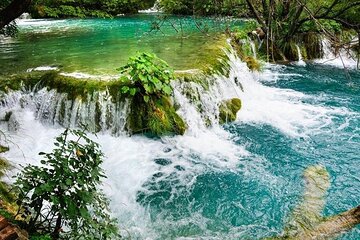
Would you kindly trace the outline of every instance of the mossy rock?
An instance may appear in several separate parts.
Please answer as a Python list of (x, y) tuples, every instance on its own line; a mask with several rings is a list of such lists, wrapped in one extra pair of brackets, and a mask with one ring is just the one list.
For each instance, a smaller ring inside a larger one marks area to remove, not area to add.
[(297, 61), (299, 60), (298, 51), (296, 45), (296, 43), (292, 41), (288, 42), (286, 42), (283, 46), (283, 52), (287, 60), (292, 61)]
[(322, 43), (322, 38), (320, 34), (315, 32), (308, 32), (302, 36), (302, 40), (304, 44), (305, 50), (306, 48), (306, 58), (309, 60), (315, 59), (322, 58), (323, 54)]
[(222, 102), (219, 107), (219, 123), (222, 124), (235, 121), (236, 120), (237, 112), (241, 109), (242, 105), (241, 100), (237, 98), (232, 98), (234, 99), (227, 100)]
[[(13, 193), (9, 190), (10, 188), (6, 182), (0, 181), (0, 200), (2, 200), (6, 202), (7, 203), (12, 203), (12, 200), (13, 202), (15, 198)], [(10, 170), (12, 167), (10, 163), (4, 158), (0, 157), (0, 178), (3, 178), (5, 175), (6, 171)]]
[(174, 134), (177, 135), (183, 135), (187, 128), (187, 126), (183, 119), (177, 114), (175, 109), (169, 98), (165, 97), (158, 98), (153, 96), (150, 101), (147, 103), (144, 101), (141, 95), (137, 95), (133, 97), (130, 109), (130, 112), (127, 119), (127, 130), (133, 134), (142, 133), (148, 133), (153, 134), (157, 136), (170, 135)]
[(260, 71), (261, 69), (261, 65), (259, 61), (253, 57), (251, 56), (247, 56), (247, 58), (246, 56), (244, 60), (246, 63), (248, 68), (252, 71)]
[(1, 145), (0, 146), (0, 153), (3, 153), (9, 151), (9, 148), (5, 146)]

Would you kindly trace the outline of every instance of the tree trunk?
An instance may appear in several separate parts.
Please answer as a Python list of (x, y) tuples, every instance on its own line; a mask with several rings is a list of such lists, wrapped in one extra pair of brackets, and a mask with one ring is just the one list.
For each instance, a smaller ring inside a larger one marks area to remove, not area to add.
[(32, 1), (33, 0), (13, 0), (7, 7), (0, 11), (0, 29), (1, 29), (17, 18), (23, 13), (27, 10), (30, 5)]
[(251, 12), (256, 18), (260, 25), (261, 23), (262, 27), (262, 28), (265, 33), (267, 33), (267, 26), (265, 22), (261, 17), (261, 16), (255, 8), (252, 2), (250, 1), (252, 0), (246, 0), (248, 6)]
[(52, 234), (52, 238), (55, 239), (59, 239), (60, 235), (62, 220), (62, 216), (59, 212), (58, 217), (56, 221), (56, 225), (54, 230)]

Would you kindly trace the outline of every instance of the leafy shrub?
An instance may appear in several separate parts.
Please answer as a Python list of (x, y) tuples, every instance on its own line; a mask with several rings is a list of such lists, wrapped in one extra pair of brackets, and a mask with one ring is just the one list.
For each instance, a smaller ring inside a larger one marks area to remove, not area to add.
[(184, 134), (186, 128), (186, 124), (176, 112), (170, 98), (173, 91), (170, 82), (173, 77), (173, 70), (169, 67), (167, 63), (152, 54), (146, 53), (139, 53), (135, 56), (130, 58), (128, 64), (119, 69), (122, 74), (121, 81), (123, 85), (120, 89), (121, 94), (125, 94), (132, 99), (131, 104), (130, 112), (127, 119), (127, 129), (132, 133), (149, 132), (158, 136), (168, 134)]
[(83, 131), (75, 130), (64, 130), (66, 131), (56, 138), (55, 147), (51, 153), (40, 153), (44, 158), (41, 162), (44, 166), (37, 166), (29, 165), (25, 167), (17, 177), (15, 185), (19, 191), (19, 196), (18, 203), (20, 207), (18, 215), (27, 220), (26, 228), (30, 234), (36, 232), (37, 229), (42, 229), (42, 233), (50, 233), (55, 240), (60, 237), (68, 237), (72, 239), (115, 239), (119, 238), (114, 220), (110, 218), (108, 211), (108, 201), (102, 192), (98, 188), (101, 183), (101, 179), (105, 177), (101, 168), (103, 153), (99, 150), (99, 145), (87, 137)]
[(166, 62), (160, 59), (153, 54), (147, 53), (139, 53), (135, 56), (130, 58), (128, 63), (124, 66), (119, 69), (122, 75), (121, 80), (128, 85), (121, 88), (121, 93), (126, 94), (133, 96), (140, 94), (143, 98), (145, 102), (149, 102), (151, 96), (152, 97), (168, 96), (172, 93), (172, 89), (170, 85), (170, 81), (173, 77), (173, 71)]

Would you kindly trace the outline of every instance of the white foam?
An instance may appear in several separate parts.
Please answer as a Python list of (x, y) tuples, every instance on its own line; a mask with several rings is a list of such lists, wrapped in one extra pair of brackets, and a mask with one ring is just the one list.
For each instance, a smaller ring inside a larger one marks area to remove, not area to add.
[(27, 72), (38, 71), (51, 71), (58, 70), (58, 67), (50, 66), (38, 66), (40, 67), (32, 68), (27, 69)]
[(119, 75), (96, 75), (85, 73), (79, 72), (75, 72), (69, 73), (63, 72), (59, 74), (61, 75), (75, 78), (82, 79), (89, 79), (106, 80), (112, 80), (117, 79), (121, 76)]
[(267, 69), (264, 74), (251, 72), (247, 69), (246, 65), (233, 55), (229, 55), (231, 61), (232, 72), (230, 78), (238, 77), (244, 88), (244, 92), (240, 91), (238, 93), (243, 103), (242, 108), (238, 114), (238, 121), (246, 123), (264, 124), (272, 126), (280, 130), (287, 135), (294, 137), (304, 137), (314, 133), (318, 130), (330, 124), (334, 115), (347, 115), (351, 113), (347, 108), (334, 108), (306, 103), (307, 100), (315, 99), (319, 96), (311, 96), (289, 89), (276, 88), (263, 85), (260, 81), (277, 81), (280, 74), (281, 67), (272, 68), (273, 65), (265, 65)]
[(60, 23), (64, 23), (67, 21), (65, 20), (57, 20), (39, 19), (17, 19), (16, 22), (18, 26), (41, 26), (56, 25)]

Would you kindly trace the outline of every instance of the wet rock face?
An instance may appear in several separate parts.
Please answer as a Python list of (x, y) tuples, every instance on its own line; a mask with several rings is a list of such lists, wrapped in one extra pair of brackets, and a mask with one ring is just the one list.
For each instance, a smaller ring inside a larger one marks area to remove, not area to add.
[(223, 101), (220, 105), (219, 108), (219, 123), (222, 124), (235, 121), (236, 119), (237, 113), (241, 108), (242, 104), (240, 99), (236, 98), (234, 98), (232, 99)]
[(28, 235), (27, 233), (16, 226), (8, 222), (4, 217), (0, 215), (0, 239), (3, 240), (26, 240), (28, 239)]
[[(20, 125), (20, 124), (17, 119), (15, 115), (12, 111), (9, 111), (0, 116), (0, 121), (5, 122), (6, 122), (8, 126), (8, 130), (11, 131), (15, 132), (19, 129)], [(0, 149), (1, 151), (1, 147)]]
[(11, 131), (15, 132), (19, 130), (20, 126), (20, 124), (18, 120), (17, 119), (16, 115), (12, 113), (9, 118), (8, 123), (8, 130)]

